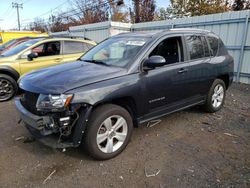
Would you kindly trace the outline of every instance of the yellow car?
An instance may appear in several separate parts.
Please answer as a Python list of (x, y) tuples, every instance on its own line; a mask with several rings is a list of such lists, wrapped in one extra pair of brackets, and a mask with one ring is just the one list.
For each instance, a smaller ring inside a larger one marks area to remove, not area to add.
[(11, 99), (16, 93), (18, 89), (17, 82), (18, 78), (22, 75), (28, 72), (42, 68), (76, 60), (97, 43), (88, 40), (65, 38), (56, 38), (44, 37), (42, 38), (37, 38), (29, 40), (7, 51), (0, 55), (0, 101), (5, 101)]

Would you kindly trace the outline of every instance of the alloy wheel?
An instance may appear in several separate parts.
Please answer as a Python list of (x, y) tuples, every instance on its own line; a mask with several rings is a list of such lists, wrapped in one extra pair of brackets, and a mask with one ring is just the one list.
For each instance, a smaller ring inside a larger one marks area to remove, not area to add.
[(215, 86), (213, 95), (212, 96), (212, 106), (215, 108), (219, 108), (221, 105), (223, 101), (224, 97), (224, 87), (220, 84), (219, 84)]
[(126, 121), (122, 116), (118, 115), (113, 115), (104, 120), (100, 126), (98, 130), (96, 140), (98, 147), (102, 152), (107, 153), (111, 153), (116, 151), (122, 146), (125, 141), (127, 137), (128, 131), (128, 126)]
[(14, 90), (12, 83), (8, 80), (3, 78), (0, 78), (0, 101), (4, 101), (9, 99), (13, 96)]

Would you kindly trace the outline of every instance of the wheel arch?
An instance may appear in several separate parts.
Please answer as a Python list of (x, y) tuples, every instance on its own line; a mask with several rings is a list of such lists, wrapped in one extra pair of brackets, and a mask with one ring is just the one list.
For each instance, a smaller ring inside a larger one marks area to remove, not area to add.
[(224, 81), (226, 88), (227, 89), (228, 89), (230, 81), (230, 79), (229, 74), (223, 74), (218, 76), (217, 75), (217, 79), (220, 79)]
[(96, 108), (102, 105), (109, 104), (114, 104), (119, 106), (127, 110), (131, 116), (133, 120), (133, 123), (134, 127), (138, 127), (137, 114), (137, 109), (135, 101), (133, 98), (134, 97), (126, 96), (125, 97), (121, 97), (112, 99), (107, 101), (102, 101), (97, 103), (93, 105), (93, 108)]
[(6, 66), (0, 66), (0, 74), (5, 74), (11, 77), (16, 81), (18, 80), (20, 76), (18, 72), (14, 69), (12, 67)]

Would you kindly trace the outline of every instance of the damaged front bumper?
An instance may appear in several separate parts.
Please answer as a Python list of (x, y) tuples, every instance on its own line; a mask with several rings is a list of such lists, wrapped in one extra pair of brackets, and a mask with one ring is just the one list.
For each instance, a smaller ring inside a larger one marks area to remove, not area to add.
[[(92, 110), (92, 106), (86, 105), (82, 106), (78, 111), (79, 116), (74, 124), (74, 125), (71, 130), (69, 135), (65, 136), (60, 133), (61, 132), (50, 127), (55, 124), (55, 120), (52, 116), (48, 115), (40, 116), (41, 115), (36, 115), (27, 110), (22, 104), (20, 98), (16, 98), (15, 100), (15, 104), (18, 111), (20, 115), (21, 120), (23, 121), (30, 133), (39, 141), (45, 145), (49, 146), (53, 148), (60, 148), (77, 147), (80, 145), (87, 123), (90, 114)], [(60, 118), (63, 119), (65, 118)]]

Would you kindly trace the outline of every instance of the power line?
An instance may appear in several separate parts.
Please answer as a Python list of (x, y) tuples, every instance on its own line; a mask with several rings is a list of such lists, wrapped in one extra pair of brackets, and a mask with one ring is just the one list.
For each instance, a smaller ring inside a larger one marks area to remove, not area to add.
[(8, 14), (10, 12), (12, 7), (11, 8), (11, 3), (8, 8), (6, 10), (1, 16), (1, 17), (5, 17), (7, 13)]
[(12, 8), (16, 8), (17, 12), (18, 26), (19, 32), (20, 30), (20, 22), (19, 9), (21, 8), (22, 9), (23, 8), (23, 4), (15, 2), (12, 2)]
[[(118, 7), (124, 3), (123, 0), (107, 0), (103, 2), (98, 4), (92, 5), (89, 3), (84, 5), (84, 6), (69, 10), (64, 12), (59, 16), (58, 15), (54, 17), (55, 18), (59, 17), (59, 18), (63, 19), (67, 19), (82, 15), (84, 11), (95, 10), (93, 9), (105, 7), (110, 3), (116, 3)], [(53, 18), (51, 18), (41, 19), (36, 21), (37, 24), (43, 24), (47, 25), (48, 23), (46, 22), (53, 22)], [(45, 15), (49, 13), (53, 10), (55, 10), (59, 8), (59, 7), (63, 5), (64, 4), (61, 4), (56, 7), (45, 13), (34, 18), (33, 19), (37, 18), (41, 18), (42, 15)], [(27, 26), (32, 23), (32, 22), (28, 20), (33, 20), (31, 19), (26, 19), (21, 21), (23, 22), (22, 27), (25, 26), (23, 25)]]
[[(94, 8), (101, 8), (106, 6), (109, 2), (113, 2), (115, 0), (108, 0), (110, 1), (106, 1), (97, 5), (87, 6), (92, 4), (89, 4), (91, 3), (85, 5), (83, 9), (75, 8), (77, 9), (71, 9), (70, 11), (64, 12), (62, 16), (59, 17), (65, 19), (66, 19), (73, 16), (81, 15), (83, 11), (90, 10), (92, 10)], [(36, 18), (40, 18), (45, 15), (52, 12), (52, 11), (57, 9), (61, 6), (63, 5), (63, 3), (54, 8), (49, 11), (42, 14), (33, 18), (29, 19), (22, 20), (22, 22), (23, 22), (27, 23)], [(48, 19), (43, 19), (43, 21), (50, 21), (50, 18), (46, 18)]]
[[(52, 12), (52, 11), (57, 9), (62, 6), (69, 1), (67, 0), (65, 1), (54, 8), (44, 13), (42, 13), (42, 14), (32, 18), (23, 20), (21, 21), (26, 21), (26, 22), (30, 20), (34, 20), (35, 18), (39, 17), (39, 18), (48, 14)], [(25, 1), (27, 2), (29, 0)]]

